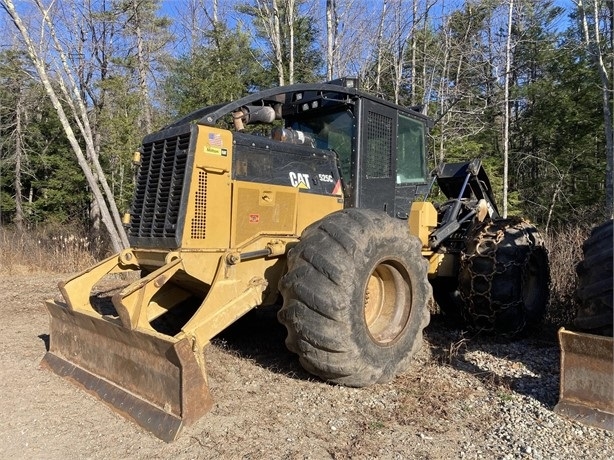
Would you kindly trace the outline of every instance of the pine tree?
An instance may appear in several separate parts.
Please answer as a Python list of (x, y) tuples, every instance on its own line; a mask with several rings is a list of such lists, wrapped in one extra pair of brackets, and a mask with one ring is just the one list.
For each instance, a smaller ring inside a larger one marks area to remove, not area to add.
[(251, 50), (248, 35), (238, 30), (229, 30), (224, 24), (217, 22), (213, 28), (205, 33), (205, 44), (189, 51), (171, 64), (168, 77), (163, 86), (168, 113), (174, 116), (185, 115), (202, 107), (235, 99), (244, 95), (257, 84), (260, 70), (254, 56), (257, 51)]
[(515, 179), (511, 186), (522, 200), (517, 203), (522, 213), (547, 227), (575, 220), (581, 221), (595, 212), (594, 203), (603, 202), (604, 187), (603, 183), (605, 163), (599, 132), (603, 132), (598, 82), (599, 78), (584, 50), (578, 45), (579, 35), (572, 27), (560, 37), (553, 25), (563, 12), (552, 3), (535, 4), (528, 2), (524, 22), (519, 24), (517, 33), (523, 33), (523, 38), (519, 43), (515, 57), (515, 120), (513, 124), (511, 170)]

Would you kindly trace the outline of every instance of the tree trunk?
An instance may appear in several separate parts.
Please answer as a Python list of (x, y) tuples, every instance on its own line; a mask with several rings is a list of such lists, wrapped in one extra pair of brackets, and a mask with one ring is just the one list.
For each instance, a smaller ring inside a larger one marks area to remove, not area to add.
[(398, 105), (400, 98), (400, 93), (402, 82), (404, 62), (405, 62), (405, 45), (410, 35), (405, 36), (403, 32), (407, 24), (404, 22), (405, 16), (399, 7), (395, 13), (395, 36), (394, 38), (396, 51), (393, 56), (394, 63), (394, 79), (393, 83), (394, 101)]
[(418, 0), (412, 0), (412, 23), (411, 46), (411, 62), (410, 77), (411, 85), (410, 104), (413, 106), (417, 105), (417, 68), (416, 70), (417, 62), (417, 39), (416, 35), (417, 25)]
[(338, 20), (336, 8), (336, 0), (327, 0), (326, 5), (326, 19), (327, 41), (327, 80), (332, 80), (334, 75), (334, 63), (335, 65), (334, 57), (337, 33)]
[(427, 48), (428, 50), (427, 41), (428, 21), (428, 10), (426, 10), (422, 30), (423, 31), (422, 62), (422, 73), (421, 77), (422, 83), (422, 92), (419, 104), (423, 104), (422, 113), (428, 115), (429, 111), (430, 95), (434, 87), (435, 73), (436, 72), (432, 71), (427, 83)]
[(508, 207), (508, 179), (509, 157), (509, 135), (510, 117), (509, 88), (511, 69), (511, 61), (512, 47), (511, 38), (513, 15), (513, 0), (509, 0), (507, 33), (505, 53), (506, 59), (506, 66), (504, 84), (504, 109), (503, 156), (503, 178), (502, 217), (507, 219)]
[(139, 7), (140, 2), (134, 0), (133, 4), (134, 12), (134, 19), (137, 50), (137, 66), (139, 78), (139, 85), (141, 94), (142, 104), (141, 108), (142, 112), (143, 128), (146, 133), (151, 133), (153, 129), (152, 115), (149, 103), (149, 92), (147, 80), (147, 75), (148, 67), (142, 31)]
[(23, 208), (22, 185), (21, 179), (22, 173), (22, 162), (25, 152), (23, 142), (23, 131), (22, 118), (24, 99), (24, 92), (20, 89), (15, 113), (16, 115), (14, 137), (15, 135), (15, 178), (14, 182), (15, 194), (15, 216), (13, 221), (19, 234), (23, 232), (24, 215)]
[(284, 70), (282, 49), (281, 42), (281, 31), (279, 10), (277, 0), (272, 0), (273, 16), (273, 28), (271, 38), (275, 54), (276, 66), (278, 70), (278, 77), (279, 85), (282, 86), (285, 84), (285, 74)]
[[(92, 241), (96, 244), (101, 240), (101, 214), (99, 206), (96, 200), (91, 200), (90, 205), (89, 213), (90, 225), (90, 233), (92, 237)], [(100, 133), (97, 129), (94, 135), (94, 151), (97, 157), (100, 153), (101, 138)], [(94, 251), (98, 251), (100, 248), (94, 246)], [(93, 112), (96, 114), (96, 111)]]
[(381, 79), (382, 67), (383, 41), (383, 29), (387, 8), (387, 1), (385, 0), (383, 2), (381, 15), (379, 24), (378, 28), (377, 41), (377, 65), (375, 81), (375, 86), (376, 94), (380, 95), (381, 91)]
[(288, 76), (288, 83), (293, 85), (294, 81), (294, 68), (295, 58), (294, 53), (295, 37), (294, 24), (295, 2), (294, 0), (287, 0), (286, 7), (287, 24), (289, 29), (289, 48), (288, 65), (289, 69)]

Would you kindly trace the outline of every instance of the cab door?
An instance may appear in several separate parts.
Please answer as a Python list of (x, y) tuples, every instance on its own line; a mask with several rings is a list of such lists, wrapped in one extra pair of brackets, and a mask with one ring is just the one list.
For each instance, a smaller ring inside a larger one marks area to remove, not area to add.
[(396, 150), (397, 124), (397, 112), (392, 108), (375, 103), (367, 99), (363, 99), (361, 110), (361, 130), (359, 142), (360, 146), (360, 153), (357, 176), (359, 180), (358, 188), (358, 207), (381, 210), (385, 211), (392, 216), (394, 215), (395, 192)]

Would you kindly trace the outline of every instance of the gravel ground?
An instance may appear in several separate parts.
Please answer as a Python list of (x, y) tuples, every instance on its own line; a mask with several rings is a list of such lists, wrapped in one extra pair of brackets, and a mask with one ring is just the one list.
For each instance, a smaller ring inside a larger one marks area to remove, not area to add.
[(410, 370), (389, 384), (360, 389), (331, 386), (307, 375), (283, 345), (284, 329), (276, 322), (274, 310), (253, 311), (214, 340), (206, 355), (215, 408), (172, 443), (166, 444), (110, 411), (108, 407), (64, 380), (37, 367), (44, 354), (48, 322), (42, 299), (56, 296), (58, 275), (0, 275), (0, 405), (3, 415), (0, 421), (0, 458), (112, 458), (375, 459), (478, 459), (614, 459), (614, 434), (569, 421), (551, 412), (558, 399), (559, 353), (554, 331), (547, 331), (512, 343), (485, 337), (473, 337), (448, 327), (440, 316), (434, 315), (425, 335), (425, 345)]

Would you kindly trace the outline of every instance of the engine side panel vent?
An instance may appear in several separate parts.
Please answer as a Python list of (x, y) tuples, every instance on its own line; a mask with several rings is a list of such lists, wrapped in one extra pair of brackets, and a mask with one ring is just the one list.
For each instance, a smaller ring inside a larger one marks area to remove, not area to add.
[(206, 235), (206, 220), (207, 212), (206, 214), (207, 204), (207, 173), (203, 171), (198, 171), (198, 187), (195, 196), (195, 214), (191, 222), (191, 239), (205, 239)]

